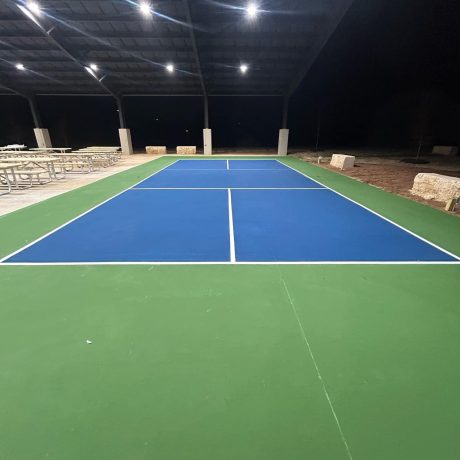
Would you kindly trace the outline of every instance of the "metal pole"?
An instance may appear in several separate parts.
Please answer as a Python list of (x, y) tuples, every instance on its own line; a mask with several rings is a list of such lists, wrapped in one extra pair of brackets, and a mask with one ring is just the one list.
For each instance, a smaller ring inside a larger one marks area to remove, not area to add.
[(282, 125), (282, 129), (287, 129), (288, 127), (288, 121), (289, 101), (289, 96), (286, 96), (283, 101), (283, 106)]
[(207, 94), (204, 94), (204, 127), (205, 129), (209, 129), (209, 109), (208, 98)]
[(27, 97), (27, 101), (28, 100), (35, 127), (36, 128), (42, 128), (42, 124), (40, 116), (36, 102), (35, 98), (32, 96)]
[(122, 103), (122, 99), (119, 97), (115, 97), (116, 101), (119, 119), (120, 127), (121, 129), (125, 129), (126, 127), (126, 123), (125, 119), (124, 114)]
[(315, 147), (315, 151), (318, 151), (320, 138), (321, 124), (321, 112), (319, 111), (318, 110), (317, 128), (316, 143)]

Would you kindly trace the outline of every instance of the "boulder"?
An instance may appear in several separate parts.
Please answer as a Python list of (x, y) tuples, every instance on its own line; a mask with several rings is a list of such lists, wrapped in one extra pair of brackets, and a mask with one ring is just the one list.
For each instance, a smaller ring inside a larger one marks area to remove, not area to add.
[(451, 199), (460, 197), (460, 178), (431, 173), (419, 173), (415, 178), (413, 187), (410, 191), (413, 195), (417, 195), (425, 199), (446, 202)]

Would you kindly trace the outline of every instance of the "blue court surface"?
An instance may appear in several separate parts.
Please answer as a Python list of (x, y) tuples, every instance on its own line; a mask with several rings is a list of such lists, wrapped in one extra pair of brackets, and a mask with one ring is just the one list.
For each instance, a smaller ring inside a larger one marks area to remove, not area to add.
[(453, 262), (459, 259), (276, 160), (180, 160), (6, 259), (5, 263), (234, 263), (322, 263)]

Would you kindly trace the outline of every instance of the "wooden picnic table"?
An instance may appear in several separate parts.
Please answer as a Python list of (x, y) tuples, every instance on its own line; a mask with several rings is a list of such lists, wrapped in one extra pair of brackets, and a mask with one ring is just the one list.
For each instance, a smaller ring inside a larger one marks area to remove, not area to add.
[(17, 183), (15, 173), (15, 169), (21, 166), (21, 163), (12, 163), (0, 162), (0, 178), (2, 182), (4, 182), (7, 187), (7, 191), (0, 192), (0, 196), (11, 193), (12, 189), (12, 181), (10, 180), (9, 173), (12, 174), (13, 182), (17, 187)]

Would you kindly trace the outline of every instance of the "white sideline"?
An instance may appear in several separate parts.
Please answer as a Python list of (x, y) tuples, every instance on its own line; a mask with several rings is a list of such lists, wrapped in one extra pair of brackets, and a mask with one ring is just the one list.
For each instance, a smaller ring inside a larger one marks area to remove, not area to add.
[(153, 261), (131, 262), (122, 261), (118, 262), (3, 262), (0, 266), (82, 266), (126, 266), (130, 265), (145, 266), (177, 266), (200, 265), (204, 266), (225, 265), (258, 265), (262, 266), (284, 265), (313, 266), (321, 265), (322, 266), (347, 265), (365, 265), (410, 266), (418, 265), (437, 266), (445, 265), (452, 266), (456, 266), (460, 265), (460, 261), (299, 261), (289, 262), (281, 261), (247, 262), (239, 261), (231, 262), (227, 261), (221, 262), (165, 262)]

